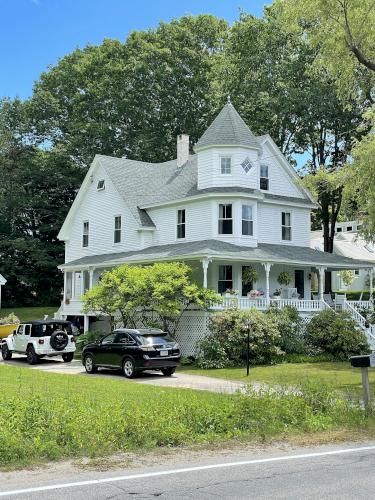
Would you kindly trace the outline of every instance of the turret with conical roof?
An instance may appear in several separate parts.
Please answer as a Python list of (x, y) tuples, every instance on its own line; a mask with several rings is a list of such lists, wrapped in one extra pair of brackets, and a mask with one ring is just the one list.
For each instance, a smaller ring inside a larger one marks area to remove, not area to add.
[(218, 187), (231, 187), (238, 186), (257, 190), (259, 182), (259, 164), (258, 160), (261, 149), (260, 143), (228, 99), (228, 101), (218, 115), (204, 133), (195, 146), (195, 151), (197, 155), (198, 179), (198, 189), (204, 189)]
[(195, 145), (195, 150), (198, 151), (204, 148), (215, 146), (240, 146), (259, 149), (260, 147), (257, 139), (233, 106), (228, 97), (228, 102), (223, 108)]

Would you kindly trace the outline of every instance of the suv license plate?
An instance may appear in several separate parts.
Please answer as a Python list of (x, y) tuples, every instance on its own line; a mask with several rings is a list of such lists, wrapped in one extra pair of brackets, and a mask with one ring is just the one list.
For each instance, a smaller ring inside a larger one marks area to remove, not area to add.
[(168, 350), (161, 350), (160, 352), (160, 356), (168, 356)]

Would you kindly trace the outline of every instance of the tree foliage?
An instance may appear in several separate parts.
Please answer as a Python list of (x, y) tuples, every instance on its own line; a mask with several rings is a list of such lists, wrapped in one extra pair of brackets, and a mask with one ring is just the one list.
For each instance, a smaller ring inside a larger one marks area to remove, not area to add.
[(183, 313), (192, 305), (205, 309), (209, 308), (212, 304), (220, 300), (217, 294), (211, 290), (203, 288), (191, 280), (191, 269), (185, 263), (174, 262), (170, 263), (157, 263), (150, 266), (135, 266), (123, 265), (104, 274), (99, 283), (86, 293), (83, 298), (85, 312), (93, 311), (110, 317), (120, 314), (123, 326), (136, 328), (140, 321), (146, 326), (155, 326), (167, 331), (174, 337)]

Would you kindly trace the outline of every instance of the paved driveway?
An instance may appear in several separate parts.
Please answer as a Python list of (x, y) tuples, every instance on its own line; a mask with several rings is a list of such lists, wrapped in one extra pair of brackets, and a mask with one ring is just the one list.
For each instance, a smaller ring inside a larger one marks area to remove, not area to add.
[[(186, 374), (182, 372), (177, 372), (171, 377), (165, 377), (158, 372), (143, 372), (133, 379), (134, 383), (181, 388), (187, 388), (214, 392), (231, 393), (244, 389), (245, 384), (239, 382), (197, 375)], [(4, 362), (1, 358), (0, 364), (4, 364), (8, 366), (23, 367), (33, 370), (39, 370), (44, 372), (57, 373), (94, 377), (111, 378), (119, 380), (125, 380), (121, 373), (116, 371), (101, 369), (97, 374), (87, 375), (80, 361), (74, 360), (70, 363), (65, 363), (57, 359), (42, 359), (39, 364), (31, 366), (26, 362), (26, 357), (15, 355), (11, 361)], [(253, 387), (259, 388), (260, 384), (253, 384)]]

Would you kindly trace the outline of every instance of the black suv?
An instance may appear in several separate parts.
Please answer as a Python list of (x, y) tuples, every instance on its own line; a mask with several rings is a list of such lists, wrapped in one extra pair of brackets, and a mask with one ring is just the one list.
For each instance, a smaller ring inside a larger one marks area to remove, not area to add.
[(82, 361), (87, 373), (95, 373), (99, 367), (121, 369), (127, 378), (133, 378), (137, 372), (148, 370), (161, 370), (164, 376), (171, 376), (174, 372), (179, 363), (180, 357), (180, 350), (178, 345), (173, 339), (169, 338), (167, 333), (157, 329), (117, 329), (97, 342), (86, 345), (83, 350), (82, 355)]

